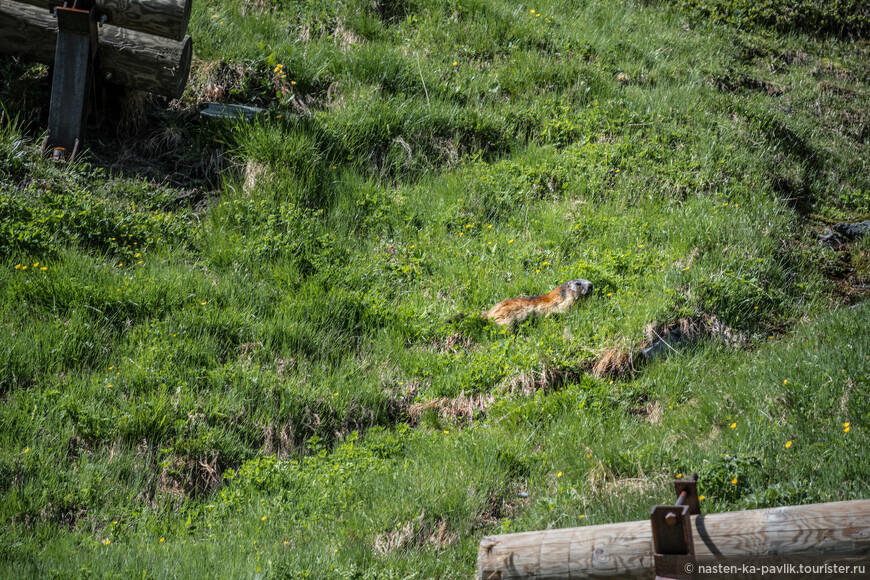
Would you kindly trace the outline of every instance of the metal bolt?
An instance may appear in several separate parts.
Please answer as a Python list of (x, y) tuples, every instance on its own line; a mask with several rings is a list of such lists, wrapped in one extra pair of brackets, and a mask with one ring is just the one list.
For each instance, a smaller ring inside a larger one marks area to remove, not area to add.
[(111, 72), (106, 72), (104, 76), (106, 80), (111, 80), (113, 76)]
[(665, 516), (665, 521), (669, 526), (673, 526), (677, 524), (677, 522), (678, 518), (676, 513), (674, 512), (668, 512)]

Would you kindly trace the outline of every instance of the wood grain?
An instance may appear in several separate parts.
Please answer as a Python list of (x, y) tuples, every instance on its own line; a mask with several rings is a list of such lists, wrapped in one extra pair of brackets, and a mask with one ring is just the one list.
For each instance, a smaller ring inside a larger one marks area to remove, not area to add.
[[(650, 522), (645, 520), (631, 522), (555, 530), (539, 531), (484, 537), (479, 546), (478, 561), (478, 579), (510, 579), (563, 580), (579, 578), (654, 578), (654, 570), (652, 536)], [(870, 554), (870, 499), (841, 502), (692, 516), (695, 551), (699, 558), (777, 555)]]
[[(99, 54), (102, 76), (110, 75), (110, 82), (172, 98), (180, 97), (186, 85), (193, 52), (190, 36), (178, 41), (107, 25), (99, 30)], [(57, 22), (47, 11), (11, 0), (0, 0), (0, 53), (16, 56), (26, 60), (50, 64), (54, 62), (57, 39)]]
[[(190, 20), (192, 0), (94, 0), (98, 12), (108, 15), (108, 24), (119, 27), (180, 41), (184, 38)], [(16, 0), (18, 2), (49, 11), (49, 0)]]

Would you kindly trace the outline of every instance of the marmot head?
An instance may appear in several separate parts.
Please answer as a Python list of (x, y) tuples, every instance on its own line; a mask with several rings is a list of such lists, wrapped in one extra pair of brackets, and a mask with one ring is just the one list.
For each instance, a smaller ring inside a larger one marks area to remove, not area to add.
[(590, 281), (583, 279), (574, 279), (567, 282), (562, 285), (562, 293), (564, 297), (574, 300), (590, 295), (592, 291), (592, 284)]

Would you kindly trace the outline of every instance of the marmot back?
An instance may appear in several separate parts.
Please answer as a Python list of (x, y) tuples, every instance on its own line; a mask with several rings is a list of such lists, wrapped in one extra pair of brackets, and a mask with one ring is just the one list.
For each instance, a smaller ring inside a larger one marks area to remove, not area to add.
[(566, 312), (575, 301), (591, 294), (593, 285), (588, 280), (580, 279), (575, 279), (564, 283), (546, 294), (528, 298), (513, 298), (502, 301), (481, 315), (481, 318), (486, 318), (500, 325), (509, 325), (521, 323), (532, 315), (545, 316)]

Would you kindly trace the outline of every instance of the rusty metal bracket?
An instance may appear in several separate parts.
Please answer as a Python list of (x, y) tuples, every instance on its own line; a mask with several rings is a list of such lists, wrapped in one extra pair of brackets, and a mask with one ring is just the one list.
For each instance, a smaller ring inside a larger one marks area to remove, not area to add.
[(674, 483), (677, 500), (674, 505), (655, 505), (651, 511), (651, 521), (654, 549), (653, 553), (657, 580), (684, 580), (694, 578), (694, 551), (692, 525), (690, 516), (701, 513), (697, 490), (697, 473), (688, 480), (676, 480)]
[(98, 49), (97, 23), (100, 19), (91, 0), (66, 0), (62, 3), (52, 2), (52, 8), (58, 23), (58, 33), (53, 73), (47, 137), (45, 147), (52, 149), (54, 159), (64, 159), (68, 156), (73, 161), (83, 143), (90, 94), (97, 80), (96, 74)]

